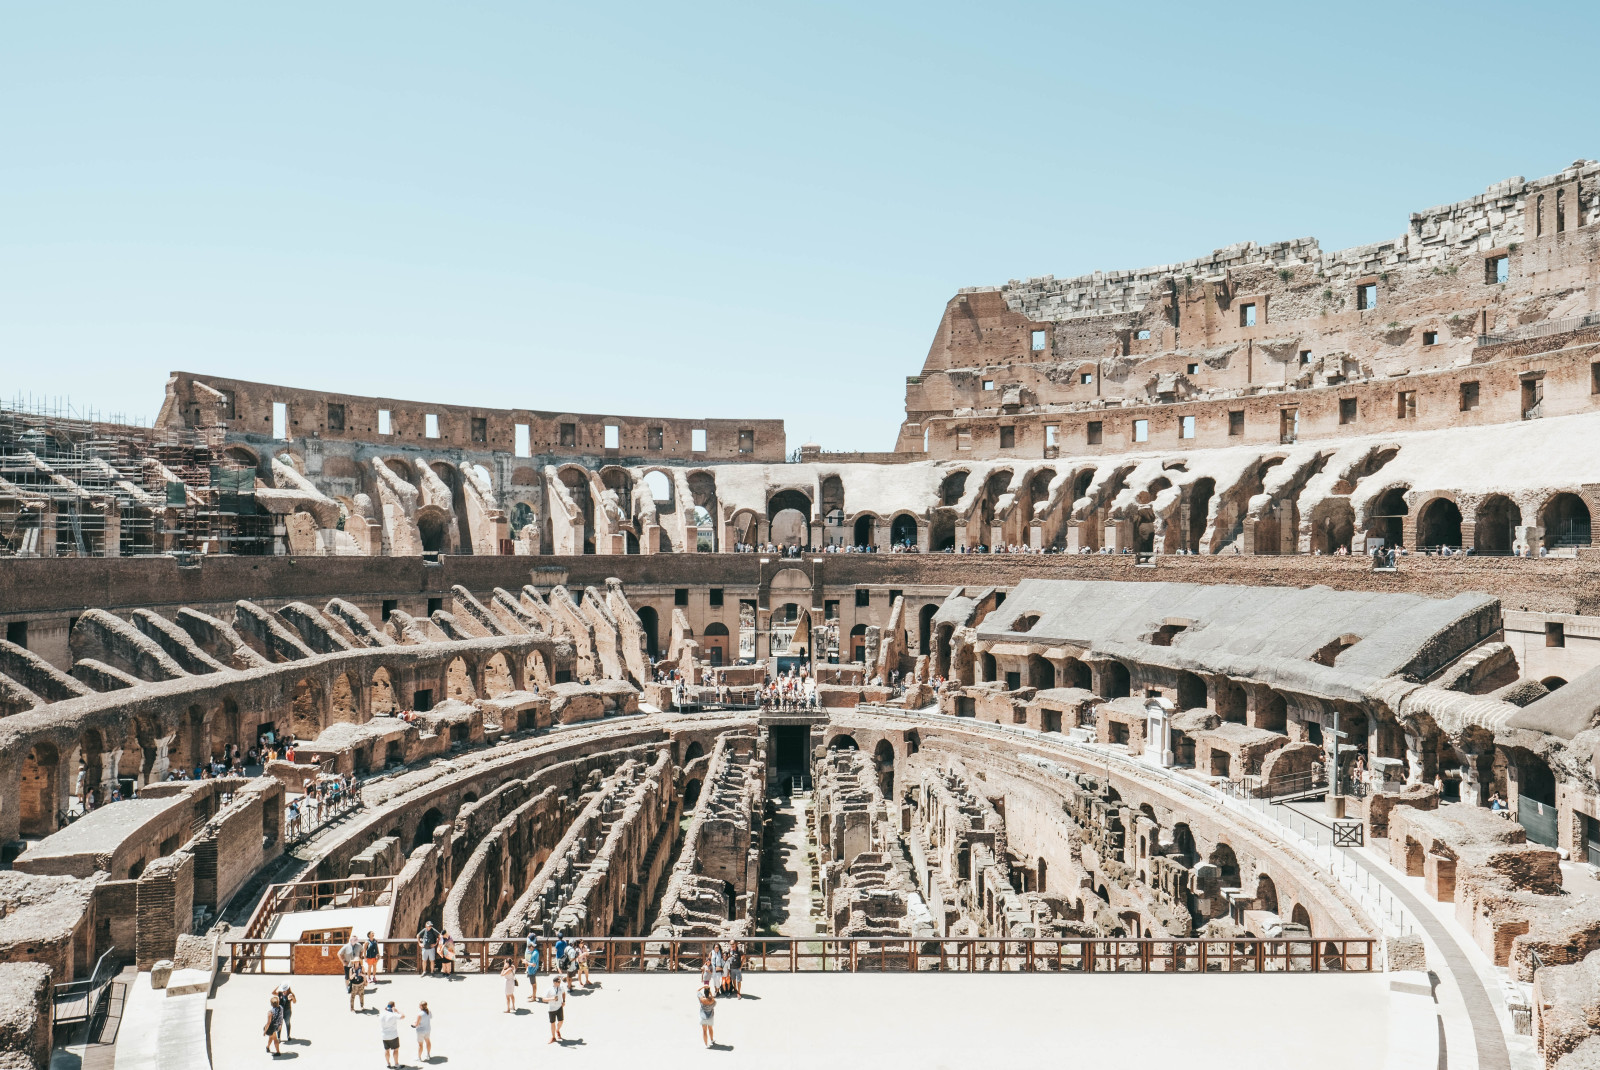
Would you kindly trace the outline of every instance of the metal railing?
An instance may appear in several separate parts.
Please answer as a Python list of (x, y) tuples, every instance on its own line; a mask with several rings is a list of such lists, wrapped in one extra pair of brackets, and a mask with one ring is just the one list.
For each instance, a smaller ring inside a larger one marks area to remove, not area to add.
[[(862, 973), (967, 972), (1201, 973), (1258, 973), (1373, 972), (1379, 968), (1374, 937), (1307, 937), (1276, 939), (1086, 938), (1009, 940), (997, 938), (756, 937), (740, 940), (746, 972), (839, 972)], [(587, 938), (591, 973), (700, 972), (718, 939)], [(493, 974), (509, 962), (522, 969), (525, 941), (500, 938), (457, 939), (454, 969), (461, 973)], [(234, 972), (290, 972), (293, 941), (247, 940), (230, 941), (230, 969)], [(380, 940), (379, 974), (420, 973), (421, 957), (417, 940)], [(553, 963), (553, 940), (537, 940), (542, 962)]]
[(1515, 328), (1495, 334), (1479, 334), (1477, 346), (1490, 346), (1542, 337), (1557, 335), (1600, 325), (1600, 313), (1589, 313), (1582, 316), (1548, 321)]
[(89, 1020), (93, 1017), (108, 986), (115, 978), (120, 969), (114, 956), (115, 946), (107, 949), (98, 960), (88, 979), (54, 984), (52, 992), (52, 1020), (58, 1025)]

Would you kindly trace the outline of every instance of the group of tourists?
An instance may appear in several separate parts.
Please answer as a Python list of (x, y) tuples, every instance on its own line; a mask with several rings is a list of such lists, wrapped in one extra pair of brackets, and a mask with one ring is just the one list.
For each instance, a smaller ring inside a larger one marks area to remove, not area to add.
[(765, 709), (782, 710), (796, 710), (806, 708), (814, 708), (817, 704), (816, 685), (808, 670), (803, 667), (798, 670), (792, 667), (775, 679), (771, 679), (758, 691), (758, 705)]
[(564, 1025), (567, 996), (574, 987), (591, 988), (593, 984), (589, 975), (591, 950), (585, 940), (568, 941), (564, 935), (559, 934), (553, 947), (549, 971), (551, 975), (549, 995), (541, 997), (538, 992), (538, 979), (544, 965), (537, 936), (531, 934), (526, 938), (521, 963), (514, 954), (508, 957), (501, 970), (504, 985), (505, 1013), (516, 1013), (516, 989), (520, 985), (519, 968), (529, 987), (527, 1003), (543, 1003), (550, 1027), (550, 1043), (565, 1042), (561, 1031)]
[(285, 811), (285, 835), (291, 839), (312, 832), (323, 823), (359, 805), (360, 797), (353, 773), (341, 774), (322, 774), (308, 783), (303, 796), (290, 802)]

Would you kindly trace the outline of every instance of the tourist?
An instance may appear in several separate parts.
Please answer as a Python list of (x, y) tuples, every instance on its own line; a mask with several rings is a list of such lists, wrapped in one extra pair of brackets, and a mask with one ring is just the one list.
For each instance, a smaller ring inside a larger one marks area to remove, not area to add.
[(349, 1005), (352, 1012), (356, 1012), (358, 999), (363, 1013), (365, 1009), (365, 1002), (364, 998), (367, 982), (367, 976), (363, 971), (363, 964), (359, 958), (351, 962), (346, 974), (346, 983), (349, 996)]
[(402, 1017), (396, 1008), (395, 1002), (391, 1000), (380, 1014), (380, 1034), (384, 1050), (386, 1066), (400, 1067), (399, 1044), (399, 1035)]
[(589, 974), (589, 963), (591, 952), (586, 940), (579, 939), (575, 956), (576, 962), (576, 969), (578, 982), (587, 988), (591, 985)]
[(530, 985), (529, 1003), (535, 1002), (537, 998), (537, 978), (540, 968), (540, 950), (535, 937), (531, 934), (526, 938), (525, 955), (525, 961), (526, 975)]
[(454, 964), (456, 956), (455, 939), (447, 930), (442, 936), (440, 944), (440, 965), (442, 974), (448, 977), (454, 977)]
[(430, 919), (418, 934), (417, 941), (419, 945), (421, 961), (419, 967), (421, 974), (425, 976), (432, 976), (435, 972), (435, 966), (440, 935), (433, 925)]
[(742, 947), (737, 941), (733, 943), (729, 959), (730, 974), (734, 997), (742, 1000), (742, 966), (744, 958)]
[(366, 967), (365, 971), (367, 976), (375, 980), (378, 970), (378, 962), (380, 945), (373, 931), (368, 931), (365, 948)]
[(298, 1001), (289, 984), (285, 983), (274, 989), (282, 1015), (284, 1037), (292, 1042), (292, 1019), (293, 1005)]
[(503, 979), (505, 1000), (506, 1004), (505, 1013), (515, 1013), (515, 990), (517, 985), (515, 956), (508, 956), (500, 974)]
[(701, 1026), (703, 1043), (706, 1048), (714, 1047), (714, 1025), (715, 997), (709, 984), (702, 984), (698, 992), (699, 1020)]
[(352, 931), (350, 941), (340, 948), (339, 956), (342, 964), (347, 971), (351, 965), (362, 957), (363, 946), (359, 937)]
[(431, 1014), (427, 1001), (420, 1001), (419, 1006), (419, 1012), (412, 1023), (416, 1038), (419, 1062), (423, 1061), (425, 1048), (427, 1060), (431, 1061)]
[(270, 997), (269, 1015), (264, 1030), (264, 1034), (266, 1038), (266, 1051), (274, 1056), (281, 1055), (281, 1044), (279, 1036), (283, 1023), (283, 1013), (279, 998), (275, 994)]
[(564, 979), (558, 972), (553, 979), (553, 991), (547, 1002), (547, 1008), (551, 1032), (551, 1037), (549, 1043), (556, 1043), (563, 1040), (561, 1030), (564, 1019), (564, 1008), (566, 997), (566, 989)]
[(565, 957), (568, 946), (568, 943), (563, 933), (557, 932), (557, 940), (554, 946), (554, 957), (553, 970), (560, 971), (563, 967)]

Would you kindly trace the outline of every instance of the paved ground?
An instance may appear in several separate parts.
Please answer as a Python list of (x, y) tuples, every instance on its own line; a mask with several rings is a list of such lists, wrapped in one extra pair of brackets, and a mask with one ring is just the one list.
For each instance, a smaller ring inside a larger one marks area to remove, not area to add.
[[(260, 1032), (268, 993), (283, 977), (226, 976), (213, 1001), (211, 1045), (214, 1070), (256, 1070), (277, 1062), (299, 1070), (381, 1069), (376, 1007), (392, 998), (411, 1016), (420, 998), (429, 1001), (434, 1018), (434, 1066), (467, 1070), (562, 1064), (581, 1067), (753, 1066), (815, 1070), (820, 1060), (839, 1066), (966, 1068), (1016, 1056), (1051, 1060), (1037, 1065), (1123, 1066), (1180, 1062), (1188, 1070), (1345, 1070), (1383, 1067), (1388, 1050), (1389, 979), (1382, 975), (1220, 976), (1048, 975), (982, 976), (746, 975), (747, 1000), (719, 1002), (715, 1019), (720, 1050), (707, 1052), (700, 1043), (692, 975), (595, 975), (600, 987), (569, 1000), (564, 1046), (548, 1045), (548, 1021), (541, 1005), (529, 1013), (505, 1014), (501, 978), (472, 976), (450, 981), (405, 977), (386, 981), (368, 996), (369, 1014), (352, 1015), (337, 977), (296, 977), (295, 1040), (278, 1060), (264, 1053)], [(420, 1067), (410, 1027), (402, 1032), (404, 1065)]]

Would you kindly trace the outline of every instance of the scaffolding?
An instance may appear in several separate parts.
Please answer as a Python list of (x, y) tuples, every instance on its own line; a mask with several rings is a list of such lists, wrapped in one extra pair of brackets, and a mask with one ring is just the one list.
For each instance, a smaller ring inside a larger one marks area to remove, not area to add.
[(215, 553), (264, 554), (273, 552), (272, 518), (261, 513), (255, 500), (255, 469), (227, 457), (218, 430), (156, 428), (74, 409), (69, 401), (18, 396), (8, 405), (0, 403), (0, 556), (101, 557)]

